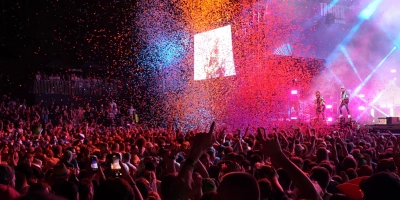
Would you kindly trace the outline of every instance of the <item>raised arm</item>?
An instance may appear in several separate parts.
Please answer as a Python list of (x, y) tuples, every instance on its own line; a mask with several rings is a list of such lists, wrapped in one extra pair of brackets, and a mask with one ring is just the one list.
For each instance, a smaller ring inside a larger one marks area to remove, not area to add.
[(399, 137), (394, 145), (393, 154), (393, 160), (397, 168), (397, 174), (400, 175), (400, 154), (399, 150), (400, 142), (400, 137)]
[(176, 154), (177, 153), (175, 145), (172, 141), (170, 147), (170, 149), (171, 149), (169, 153), (167, 162), (166, 163), (166, 168), (167, 174), (174, 173), (176, 172), (175, 164)]
[[(303, 131), (300, 131), (298, 134), (300, 143), (304, 143), (304, 136)], [(306, 133), (308, 130), (307, 128), (307, 130)]]
[(262, 150), (265, 156), (271, 157), (271, 161), (276, 163), (283, 168), (283, 169), (288, 175), (292, 180), (295, 185), (299, 190), (301, 194), (302, 199), (320, 199), (320, 196), (310, 179), (293, 163), (284, 155), (281, 148), (276, 134), (273, 135), (272, 139), (262, 137), (260, 129), (258, 131), (258, 138), (261, 138)]
[(190, 152), (188, 157), (184, 163), (178, 175), (177, 188), (177, 192), (181, 197), (190, 198), (194, 195), (192, 187), (193, 177), (192, 179), (194, 169), (199, 159), (203, 153), (206, 149), (212, 146), (215, 141), (215, 137), (213, 133), (214, 132), (215, 122), (213, 122), (208, 133), (196, 133), (194, 140), (193, 147)]
[(209, 175), (206, 168), (203, 164), (202, 162), (198, 161), (196, 165), (196, 172), (198, 172), (201, 176), (201, 177), (205, 178), (209, 178)]
[(314, 136), (311, 136), (311, 146), (306, 155), (305, 154), (305, 158), (306, 156), (307, 158), (312, 156), (315, 150), (316, 142), (316, 138), (315, 133), (314, 131)]
[(346, 157), (350, 154), (348, 153), (346, 144), (344, 143), (342, 139), (338, 138), (337, 142), (343, 147), (341, 148), (343, 156)]
[(332, 155), (332, 159), (337, 167), (338, 163), (339, 165), (339, 160), (338, 158), (336, 144), (337, 144), (337, 140), (341, 140), (338, 138), (334, 138), (333, 136), (331, 140), (332, 148), (332, 152), (331, 150)]
[(248, 135), (248, 131), (249, 131), (250, 126), (249, 124), (246, 128), (245, 132), (243, 136), (243, 138), (247, 136)]
[[(289, 147), (289, 143), (287, 139), (281, 132), (277, 132), (277, 136), (280, 137), (281, 141), (282, 139), (283, 146), (284, 148), (288, 148)], [(292, 152), (291, 150), (290, 152)]]
[[(121, 167), (121, 169), (122, 177), (129, 183), (132, 188), (135, 195), (135, 200), (143, 200), (143, 198), (139, 190), (136, 185), (135, 181), (133, 179), (129, 174), (130, 173), (126, 171), (125, 167)], [(123, 165), (122, 161), (119, 161), (120, 166), (124, 166)]]

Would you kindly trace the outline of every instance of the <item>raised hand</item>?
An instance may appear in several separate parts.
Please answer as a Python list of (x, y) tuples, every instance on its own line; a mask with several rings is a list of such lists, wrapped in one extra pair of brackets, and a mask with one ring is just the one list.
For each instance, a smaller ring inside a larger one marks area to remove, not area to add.
[(122, 175), (123, 178), (130, 183), (134, 180), (133, 179), (129, 174), (129, 173), (125, 167), (124, 166), (121, 160), (119, 160), (119, 164), (121, 167), (120, 171)]
[(340, 172), (340, 177), (342, 178), (342, 182), (344, 183), (349, 181), (349, 176), (348, 178), (347, 174), (343, 171)]
[[(215, 123), (214, 121), (210, 127), (209, 133), (202, 132), (204, 133), (197, 133), (194, 138), (193, 147), (184, 164), (179, 172), (178, 176), (178, 180), (175, 187), (178, 193), (180, 193), (184, 197), (188, 198), (193, 196), (193, 189), (191, 184), (193, 181), (193, 177), (192, 177), (195, 165), (205, 150), (210, 147), (216, 142), (214, 133)], [(198, 193), (201, 199), (201, 191), (196, 190)]]
[(398, 169), (399, 167), (400, 169), (400, 154), (399, 150), (400, 142), (400, 137), (398, 137), (396, 143), (394, 144), (393, 153), (393, 160), (394, 162)]
[(157, 181), (156, 176), (154, 171), (151, 171), (150, 174), (150, 179), (149, 181), (150, 185), (150, 189), (155, 192), (157, 192)]
[(194, 172), (192, 176), (193, 180), (195, 185), (200, 186), (202, 185), (202, 177), (199, 173), (195, 172)]
[(199, 150), (205, 150), (210, 147), (215, 143), (216, 139), (214, 134), (215, 122), (213, 122), (210, 127), (210, 129), (208, 133), (198, 133), (196, 134), (194, 139), (193, 148)]
[(271, 157), (271, 159), (273, 159), (282, 155), (283, 155), (283, 153), (280, 145), (278, 140), (278, 136), (275, 134), (272, 135), (272, 138), (264, 137), (264, 135), (262, 133), (261, 128), (258, 128), (257, 131), (257, 139), (261, 145), (262, 147), (262, 151), (265, 156)]

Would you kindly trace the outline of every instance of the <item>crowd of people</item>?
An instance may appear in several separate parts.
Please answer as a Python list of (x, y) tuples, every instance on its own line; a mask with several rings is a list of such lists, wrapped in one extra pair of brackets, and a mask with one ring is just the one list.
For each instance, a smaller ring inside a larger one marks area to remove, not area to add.
[(101, 82), (106, 81), (111, 82), (109, 81), (116, 82), (116, 79), (104, 77), (102, 77), (94, 75), (85, 75), (73, 73), (67, 74), (61, 74), (55, 73), (47, 74), (43, 72), (37, 72), (35, 75), (35, 80), (38, 81), (42, 80), (55, 81), (67, 81), (86, 82)]
[(243, 129), (234, 129), (212, 122), (206, 129), (200, 128), (187, 131), (173, 129), (171, 125), (167, 127), (151, 127), (135, 124), (133, 107), (122, 113), (130, 123), (117, 123), (109, 118), (118, 113), (118, 107), (113, 100), (95, 112), (89, 105), (76, 106), (52, 105), (48, 107), (39, 104), (30, 106), (25, 102), (4, 95), (0, 102), (0, 150), (1, 154), (0, 175), (0, 199), (11, 200), (17, 199), (118, 200), (279, 200), (287, 199), (329, 200), (391, 200), (400, 199), (400, 180), (398, 176), (400, 166), (399, 139), (389, 132), (387, 137), (363, 128), (343, 126), (329, 126), (312, 127), (301, 124), (286, 129), (255, 127), (249, 126)]
[(35, 80), (33, 92), (36, 94), (44, 93), (51, 94), (55, 94), (94, 95), (102, 95), (106, 94), (109, 95), (118, 91), (118, 80), (114, 78), (106, 77), (101, 77), (94, 75), (82, 75), (73, 73), (66, 75), (67, 74), (59, 75), (56, 73), (48, 75), (44, 73), (37, 72), (35, 76)]

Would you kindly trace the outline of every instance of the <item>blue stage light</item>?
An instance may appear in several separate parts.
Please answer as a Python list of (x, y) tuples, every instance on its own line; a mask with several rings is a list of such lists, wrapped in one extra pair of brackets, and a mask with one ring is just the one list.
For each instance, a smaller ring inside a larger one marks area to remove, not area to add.
[(363, 20), (368, 20), (370, 18), (377, 8), (382, 1), (383, 0), (375, 0), (373, 1), (360, 13), (358, 17)]

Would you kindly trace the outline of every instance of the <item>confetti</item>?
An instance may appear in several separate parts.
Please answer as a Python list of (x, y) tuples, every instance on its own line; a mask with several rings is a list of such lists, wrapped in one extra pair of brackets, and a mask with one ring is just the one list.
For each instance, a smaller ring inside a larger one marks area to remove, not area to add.
[[(398, 68), (399, 57), (398, 46), (400, 26), (392, 20), (398, 18), (398, 12), (390, 5), (390, 1), (382, 2), (368, 13), (368, 9), (375, 5), (372, 0), (360, 1), (339, 1), (330, 7), (328, 2), (265, 0), (253, 1), (207, 0), (136, 1), (132, 0), (102, 1), (72, 1), (4, 2), (1, 39), (5, 66), (26, 66), (27, 75), (22, 77), (16, 70), (10, 79), (0, 79), (7, 86), (25, 85), (18, 83), (41, 70), (48, 70), (63, 73), (72, 68), (84, 68), (107, 80), (115, 80), (114, 86), (118, 91), (98, 97), (95, 103), (100, 104), (111, 98), (116, 99), (126, 110), (132, 103), (145, 120), (152, 120), (162, 124), (172, 120), (180, 127), (192, 127), (196, 124), (215, 120), (233, 127), (244, 124), (265, 125), (289, 118), (293, 109), (305, 119), (310, 119), (313, 114), (312, 100), (315, 91), (319, 90), (329, 104), (337, 102), (337, 90), (344, 84), (354, 96), (365, 95), (363, 99), (353, 98), (352, 110), (364, 105), (366, 111), (381, 104), (400, 105), (400, 99), (397, 95), (400, 90), (394, 73), (389, 72)], [(234, 76), (213, 78), (200, 81), (194, 81), (194, 35), (219, 28), (227, 25), (231, 26), (234, 67), (236, 72)], [(298, 95), (294, 100), (290, 95), (290, 90), (298, 90)], [(382, 92), (380, 102), (374, 102), (374, 98)], [(83, 96), (75, 95), (75, 99), (84, 100)], [(368, 116), (364, 113), (358, 113), (365, 120)], [(17, 76), (21, 81), (16, 81)]]

